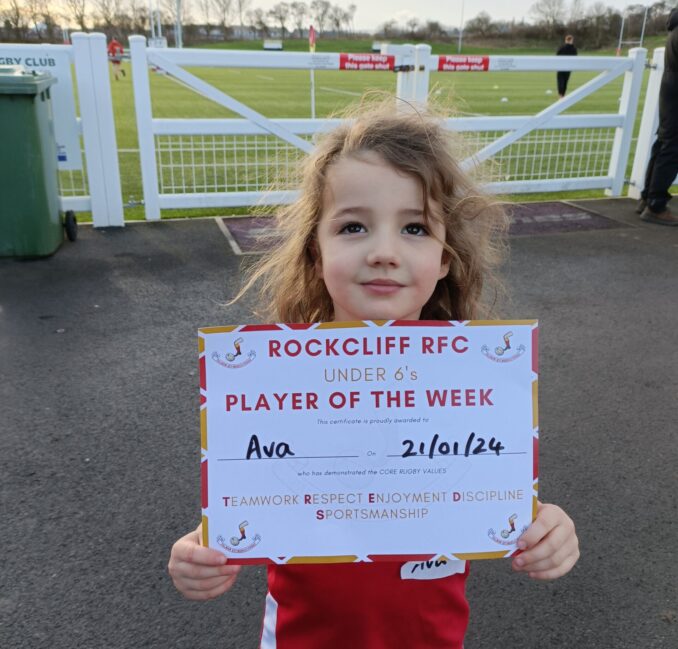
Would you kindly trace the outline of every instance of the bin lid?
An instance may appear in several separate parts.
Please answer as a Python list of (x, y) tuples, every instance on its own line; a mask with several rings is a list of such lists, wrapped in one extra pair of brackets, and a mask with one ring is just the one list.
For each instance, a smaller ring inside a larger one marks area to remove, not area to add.
[(28, 71), (22, 66), (0, 66), (0, 95), (35, 95), (43, 91), (58, 81), (51, 74), (44, 72)]

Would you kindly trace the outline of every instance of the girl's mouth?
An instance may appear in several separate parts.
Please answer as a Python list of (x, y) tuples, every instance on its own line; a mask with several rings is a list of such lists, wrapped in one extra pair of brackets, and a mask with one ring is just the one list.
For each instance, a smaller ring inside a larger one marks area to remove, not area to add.
[(389, 295), (395, 293), (403, 287), (403, 285), (395, 281), (386, 279), (376, 279), (361, 284), (370, 292), (377, 295)]

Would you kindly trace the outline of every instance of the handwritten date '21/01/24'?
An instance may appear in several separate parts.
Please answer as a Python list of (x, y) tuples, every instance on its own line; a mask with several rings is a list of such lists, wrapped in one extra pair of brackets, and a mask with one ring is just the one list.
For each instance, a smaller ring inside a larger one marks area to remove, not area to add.
[(499, 455), (504, 448), (501, 442), (493, 437), (487, 443), (484, 437), (476, 437), (475, 433), (471, 431), (462, 447), (457, 440), (450, 444), (449, 442), (440, 440), (440, 436), (436, 433), (429, 442), (422, 441), (417, 444), (415, 441), (408, 439), (403, 440), (402, 444), (405, 448), (401, 456), (404, 458), (409, 457), (427, 457), (431, 459), (436, 456), (445, 456), (449, 455), (454, 456), (462, 455), (465, 457), (472, 455), (478, 455), (490, 452)]
[[(479, 455), (489, 453), (500, 455), (501, 451), (505, 448), (501, 442), (494, 437), (490, 438), (489, 442), (471, 432), (462, 446), (459, 441), (449, 442), (441, 439), (437, 433), (428, 441), (416, 442), (410, 439), (405, 439), (401, 443), (405, 450), (399, 456), (404, 458), (411, 457), (427, 457), (431, 459), (437, 456), (460, 456), (468, 457), (472, 455)], [(287, 442), (272, 442), (268, 444), (259, 442), (259, 437), (255, 434), (250, 437), (245, 459), (283, 459), (287, 457), (294, 457), (296, 454)]]

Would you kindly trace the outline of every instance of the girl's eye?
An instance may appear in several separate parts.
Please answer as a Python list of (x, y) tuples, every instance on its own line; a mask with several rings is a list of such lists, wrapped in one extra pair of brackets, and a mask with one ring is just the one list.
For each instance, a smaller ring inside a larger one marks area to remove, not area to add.
[(366, 231), (363, 225), (359, 223), (355, 222), (344, 224), (339, 231), (340, 234), (346, 233), (347, 234), (355, 234), (360, 233)]
[(420, 236), (424, 236), (428, 234), (428, 229), (424, 224), (420, 223), (410, 223), (404, 227), (404, 232), (410, 235)]

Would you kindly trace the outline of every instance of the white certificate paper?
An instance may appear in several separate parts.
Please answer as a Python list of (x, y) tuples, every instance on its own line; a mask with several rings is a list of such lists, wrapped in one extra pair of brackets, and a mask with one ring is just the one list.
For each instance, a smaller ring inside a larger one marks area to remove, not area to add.
[(429, 559), (438, 556), (461, 559), (500, 558), (515, 553), (518, 538), (535, 517), (537, 492), (537, 321), (407, 322), (362, 322), (303, 325), (255, 325), (204, 328), (199, 331), (201, 403), (203, 542), (238, 563), (287, 563)]

